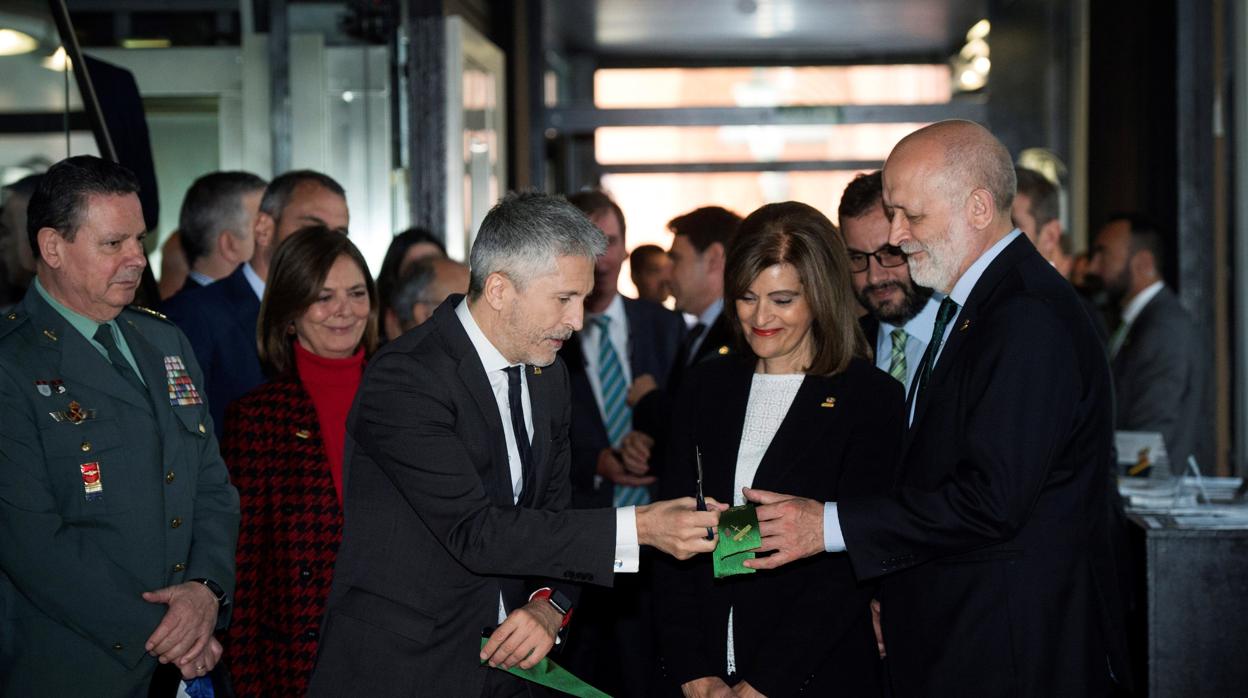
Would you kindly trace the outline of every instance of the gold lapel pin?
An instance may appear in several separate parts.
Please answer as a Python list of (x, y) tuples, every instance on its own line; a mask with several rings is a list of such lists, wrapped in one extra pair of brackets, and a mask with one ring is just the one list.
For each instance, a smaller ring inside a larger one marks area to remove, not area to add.
[(830, 396), (825, 398), (824, 402), (822, 402), (820, 406), (824, 408), (831, 408), (835, 407), (836, 403), (836, 397)]
[(308, 429), (300, 429), (295, 432), (296, 439), (297, 438), (305, 440), (310, 439), (311, 433)]
[(541, 367), (535, 366), (533, 368), (533, 375), (541, 375), (542, 371)]
[(52, 341), (58, 341), (58, 338), (54, 332), (48, 329), (44, 329), (43, 333), (46, 337)]
[(718, 354), (722, 356), (729, 354), (729, 347), (726, 345), (718, 347)]
[(965, 331), (970, 327), (971, 323), (970, 319), (964, 319), (959, 327), (959, 331)]

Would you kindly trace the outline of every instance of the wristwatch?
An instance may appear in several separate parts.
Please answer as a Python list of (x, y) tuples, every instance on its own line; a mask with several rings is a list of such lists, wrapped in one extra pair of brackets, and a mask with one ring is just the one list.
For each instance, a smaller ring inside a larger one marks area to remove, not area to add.
[(199, 583), (205, 586), (215, 597), (218, 603), (218, 609), (219, 613), (227, 608), (230, 604), (230, 597), (220, 585), (211, 579), (203, 578), (195, 578), (187, 581)]
[(559, 630), (565, 629), (570, 621), (573, 609), (571, 599), (560, 591), (549, 587), (544, 587), (537, 590), (530, 595), (529, 600), (544, 599), (562, 616), (562, 620)]

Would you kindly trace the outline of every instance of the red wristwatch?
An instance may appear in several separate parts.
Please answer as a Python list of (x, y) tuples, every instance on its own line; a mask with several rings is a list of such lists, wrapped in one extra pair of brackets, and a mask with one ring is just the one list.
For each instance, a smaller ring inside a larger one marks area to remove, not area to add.
[(544, 599), (558, 612), (562, 615), (562, 621), (559, 630), (561, 631), (566, 628), (570, 621), (573, 612), (571, 601), (568, 597), (561, 592), (548, 587), (543, 587), (533, 592), (529, 598), (530, 602), (537, 599)]

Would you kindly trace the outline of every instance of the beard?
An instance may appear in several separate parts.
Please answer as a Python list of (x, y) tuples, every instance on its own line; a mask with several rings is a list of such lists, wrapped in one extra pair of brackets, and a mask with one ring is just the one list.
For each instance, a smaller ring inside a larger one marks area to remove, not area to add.
[(949, 293), (956, 282), (961, 265), (969, 260), (974, 242), (968, 230), (955, 230), (957, 223), (951, 219), (949, 226), (942, 235), (933, 235), (925, 244), (914, 238), (900, 247), (908, 255), (925, 254), (921, 260), (909, 255), (907, 262), (913, 283), (923, 287)]
[(1085, 290), (1091, 296), (1102, 296), (1110, 307), (1116, 308), (1120, 307), (1127, 294), (1131, 282), (1129, 265), (1124, 267), (1116, 277), (1105, 278), (1093, 273), (1088, 273), (1085, 277)]
[[(866, 286), (857, 295), (860, 304), (870, 312), (877, 320), (896, 326), (902, 326), (919, 313), (933, 294), (933, 289), (917, 285), (912, 279), (909, 283), (890, 281)], [(882, 302), (874, 302), (871, 298), (871, 292), (895, 287), (901, 291), (902, 297), (900, 301), (887, 300)]]
[(514, 348), (515, 360), (521, 363), (541, 367), (550, 366), (554, 361), (559, 349), (547, 341), (553, 339), (564, 341), (570, 338), (572, 331), (561, 324), (548, 329), (534, 327), (532, 322), (516, 303), (504, 315), (504, 329), (507, 344)]

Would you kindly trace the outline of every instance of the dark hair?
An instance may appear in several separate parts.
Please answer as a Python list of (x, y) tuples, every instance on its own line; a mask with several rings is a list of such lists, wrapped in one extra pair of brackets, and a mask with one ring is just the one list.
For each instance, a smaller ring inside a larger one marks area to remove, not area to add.
[(380, 303), (380, 318), (386, 318), (386, 312), (394, 307), (394, 299), (399, 290), (398, 285), (399, 277), (403, 274), (402, 265), (407, 252), (417, 244), (431, 244), (439, 250), (441, 256), (446, 256), (445, 247), (441, 239), (427, 229), (413, 226), (394, 236), (385, 255), (376, 280), (376, 284)]
[(592, 216), (608, 211), (613, 213), (619, 225), (621, 237), (624, 240), (626, 229), (625, 218), (622, 211), (616, 202), (606, 193), (599, 189), (592, 189), (577, 192), (567, 197), (568, 202), (575, 206), (588, 216)]
[(387, 307), (392, 308), (399, 320), (401, 326), (405, 327), (412, 314), (413, 307), (420, 301), (431, 283), (436, 279), (437, 260), (433, 258), (423, 258), (417, 260), (399, 276), (396, 282), (393, 294), (388, 299)]
[(38, 232), (44, 228), (52, 228), (66, 240), (72, 242), (80, 225), (87, 206), (87, 199), (93, 195), (115, 195), (138, 194), (139, 182), (133, 173), (122, 165), (90, 155), (68, 157), (53, 165), (42, 177), (31, 196), (27, 210), (27, 229), (28, 237), (35, 259), (39, 258)]
[(345, 199), (345, 192), (341, 185), (331, 177), (319, 172), (305, 169), (286, 172), (273, 179), (266, 188), (260, 203), (260, 211), (268, 215), (275, 221), (279, 220), (295, 189), (300, 185), (306, 183), (314, 183)]
[(697, 252), (701, 254), (713, 244), (718, 242), (726, 248), (730, 245), (743, 220), (736, 214), (717, 205), (699, 208), (674, 218), (666, 226), (675, 235), (685, 235)]
[(847, 218), (856, 218), (866, 215), (873, 207), (883, 213), (882, 194), (882, 173), (879, 169), (873, 172), (859, 174), (847, 185), (842, 195), (838, 209), (838, 218), (842, 226)]
[(656, 245), (650, 244), (643, 244), (633, 249), (629, 254), (631, 261), (630, 269), (635, 271), (647, 264), (650, 259), (658, 256), (665, 255), (666, 251), (662, 248)]
[(773, 265), (787, 263), (795, 268), (803, 286), (803, 293), (812, 313), (811, 335), (813, 348), (812, 363), (804, 372), (814, 375), (831, 375), (844, 371), (853, 357), (869, 357), (868, 346), (854, 312), (855, 297), (852, 293), (847, 253), (831, 222), (816, 209), (800, 202), (790, 201), (765, 205), (752, 213), (742, 222), (739, 233), (728, 251), (725, 267), (724, 309), (738, 344), (746, 357), (754, 356), (745, 340), (735, 302), (746, 293), (759, 274)]
[(247, 218), (242, 201), (245, 195), (266, 189), (266, 182), (255, 174), (242, 171), (219, 171), (200, 176), (188, 189), (181, 206), (178, 224), (182, 245), (189, 265), (193, 266), (197, 259), (211, 255), (216, 245), (220, 233), (225, 230), (233, 231), (236, 236), (243, 236), (250, 231), (241, 230)]
[(1016, 166), (1017, 193), (1028, 197), (1030, 208), (1029, 213), (1034, 218), (1037, 229), (1060, 217), (1060, 199), (1057, 187), (1040, 173), (1030, 169)]
[(1127, 212), (1117, 212), (1110, 215), (1106, 220), (1106, 224), (1121, 221), (1127, 222), (1130, 230), (1130, 238), (1128, 250), (1129, 257), (1140, 251), (1147, 251), (1151, 253), (1154, 259), (1154, 266), (1159, 276), (1164, 276), (1167, 262), (1166, 243), (1160, 228), (1153, 220), (1142, 214)]
[(257, 341), (259, 358), (270, 376), (294, 374), (295, 368), (293, 341), (288, 329), (316, 300), (332, 267), (339, 257), (348, 256), (357, 266), (363, 275), (369, 297), (370, 313), (361, 342), (367, 356), (372, 354), (378, 343), (378, 296), (366, 262), (356, 246), (340, 231), (318, 225), (302, 228), (279, 245), (274, 255), (257, 321)]

